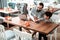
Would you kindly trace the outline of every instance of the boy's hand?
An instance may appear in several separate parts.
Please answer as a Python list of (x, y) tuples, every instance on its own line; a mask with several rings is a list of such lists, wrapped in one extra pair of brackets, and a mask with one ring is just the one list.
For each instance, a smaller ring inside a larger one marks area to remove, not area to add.
[(36, 19), (35, 23), (39, 23), (41, 21), (37, 20)]
[(38, 20), (38, 18), (36, 17), (34, 17), (34, 20)]

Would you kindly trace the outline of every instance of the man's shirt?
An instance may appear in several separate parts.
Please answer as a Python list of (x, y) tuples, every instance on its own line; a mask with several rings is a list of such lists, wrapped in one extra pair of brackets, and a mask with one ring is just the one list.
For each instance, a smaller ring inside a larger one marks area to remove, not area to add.
[(35, 6), (31, 11), (30, 16), (32, 20), (34, 20), (34, 16), (38, 18), (39, 19), (43, 18), (44, 12), (45, 14), (44, 10), (42, 10), (39, 12), (37, 12), (37, 8)]

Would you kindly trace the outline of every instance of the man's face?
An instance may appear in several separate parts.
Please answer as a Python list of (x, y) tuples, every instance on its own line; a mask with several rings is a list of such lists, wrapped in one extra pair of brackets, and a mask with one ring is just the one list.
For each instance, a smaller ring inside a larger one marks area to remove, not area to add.
[(52, 14), (54, 12), (54, 8), (53, 7), (49, 7), (49, 10)]
[(41, 11), (43, 9), (42, 6), (43, 5), (38, 5), (37, 8), (37, 12)]
[(52, 8), (48, 10), (51, 11), (49, 12), (53, 13), (53, 8)]

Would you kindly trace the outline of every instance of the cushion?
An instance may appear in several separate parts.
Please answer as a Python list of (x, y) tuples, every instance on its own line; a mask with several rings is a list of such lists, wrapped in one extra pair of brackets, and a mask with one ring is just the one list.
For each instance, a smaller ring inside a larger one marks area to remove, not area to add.
[(53, 14), (51, 18), (52, 20), (52, 22), (59, 23), (60, 23), (60, 19), (59, 15), (57, 15)]
[(53, 13), (55, 14), (60, 14), (60, 10), (59, 10), (55, 12)]
[(6, 32), (5, 30), (5, 35), (7, 39), (8, 40), (9, 40), (15, 37), (15, 35), (13, 31), (9, 30), (7, 30)]
[(10, 2), (10, 3), (7, 4), (13, 9), (15, 8), (15, 3)]
[(24, 40), (32, 40), (32, 35), (26, 32), (22, 32), (14, 28), (13, 30), (15, 34), (16, 32), (16, 35), (20, 36), (19, 37), (19, 39)]

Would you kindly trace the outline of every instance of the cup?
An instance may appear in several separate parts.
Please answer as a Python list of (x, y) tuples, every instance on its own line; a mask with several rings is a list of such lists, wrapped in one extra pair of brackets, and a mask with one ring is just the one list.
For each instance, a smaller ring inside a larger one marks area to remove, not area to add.
[(30, 22), (26, 21), (25, 22), (26, 27), (30, 26)]

